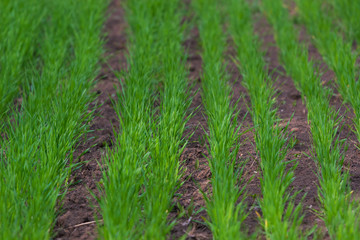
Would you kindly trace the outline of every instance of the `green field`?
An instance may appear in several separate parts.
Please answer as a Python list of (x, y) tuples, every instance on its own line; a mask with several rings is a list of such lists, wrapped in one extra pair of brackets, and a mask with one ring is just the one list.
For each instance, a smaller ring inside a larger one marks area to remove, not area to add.
[(221, 239), (323, 239), (360, 240), (360, 82), (359, 59), (360, 24), (358, 17), (360, 2), (348, 0), (180, 0), (38, 0), (0, 0), (0, 239)]

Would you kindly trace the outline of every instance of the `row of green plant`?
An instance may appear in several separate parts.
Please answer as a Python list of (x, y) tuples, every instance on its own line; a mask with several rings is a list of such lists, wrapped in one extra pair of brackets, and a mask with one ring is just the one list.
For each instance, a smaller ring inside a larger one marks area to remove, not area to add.
[(268, 0), (263, 0), (262, 5), (262, 9), (274, 28), (276, 41), (279, 48), (281, 60), (285, 67), (287, 74), (292, 77), (296, 86), (301, 93), (306, 105), (308, 112), (308, 120), (312, 137), (313, 151), (312, 157), (316, 163), (319, 169), (317, 173), (319, 182), (318, 193), (322, 208), (318, 214), (323, 218), (329, 234), (332, 239), (355, 239), (359, 238), (359, 229), (357, 225), (358, 211), (358, 206), (351, 201), (351, 191), (349, 185), (349, 174), (347, 170), (343, 169), (344, 155), (343, 150), (347, 149), (339, 138), (341, 116), (329, 105), (329, 99), (332, 93), (329, 89), (322, 85), (319, 71), (314, 65), (313, 61), (309, 60), (307, 48), (304, 44), (298, 43), (298, 35), (289, 18), (289, 14), (284, 8), (281, 0), (272, 1)]
[(246, 196), (244, 189), (238, 186), (242, 183), (240, 179), (243, 174), (243, 166), (244, 162), (238, 162), (237, 158), (241, 144), (240, 139), (243, 133), (239, 120), (238, 102), (231, 102), (232, 92), (229, 76), (226, 71), (226, 65), (224, 55), (227, 47), (226, 40), (226, 36), (223, 31), (223, 24), (217, 0), (203, 1), (205, 0), (196, 0), (191, 3), (194, 10), (200, 37), (202, 64), (203, 73), (201, 78), (202, 82), (202, 100), (204, 105), (208, 128), (207, 135), (209, 155), (208, 161), (211, 172), (212, 193), (204, 193), (206, 204), (206, 208), (209, 218), (207, 222), (213, 234), (213, 239), (245, 239), (246, 235), (241, 230), (242, 223), (247, 216), (244, 200)]
[(357, 62), (358, 53), (352, 52), (352, 41), (345, 41), (338, 32), (334, 30), (333, 19), (328, 15), (326, 15), (323, 9), (323, 1), (317, 0), (312, 1), (308, 0), (297, 1), (297, 5), (302, 19), (311, 35), (314, 43), (325, 61), (331, 70), (333, 70), (336, 76), (336, 82), (339, 91), (343, 99), (351, 105), (355, 116), (353, 120), (355, 126), (354, 131), (360, 142), (360, 99), (358, 96), (360, 89), (359, 74)]
[(230, 0), (227, 4), (228, 28), (237, 50), (237, 59), (239, 70), (243, 77), (242, 84), (247, 90), (251, 101), (250, 111), (254, 125), (255, 141), (257, 153), (260, 159), (260, 167), (262, 175), (260, 179), (262, 196), (259, 200), (259, 204), (262, 212), (261, 223), (267, 239), (305, 239), (305, 234), (301, 231), (300, 227), (303, 217), (301, 211), (301, 204), (295, 205), (294, 199), (298, 193), (293, 194), (289, 188), (294, 179), (294, 170), (297, 164), (294, 161), (291, 166), (286, 158), (288, 151), (292, 146), (291, 136), (288, 133), (287, 128), (280, 127), (283, 123), (278, 114), (275, 90), (273, 86), (274, 82), (268, 74), (268, 70), (264, 61), (260, 42), (253, 29), (251, 10), (249, 6), (245, 0)]
[(346, 0), (328, 0), (324, 2), (330, 4), (331, 8), (330, 11), (335, 19), (334, 23), (337, 25), (346, 36), (348, 41), (357, 41), (358, 45), (360, 41), (360, 23), (358, 20), (358, 14), (360, 11), (360, 1)]
[[(69, 184), (68, 178), (73, 165), (73, 152), (81, 137), (88, 131), (87, 122), (91, 119), (92, 111), (89, 111), (89, 104), (94, 98), (90, 91), (96, 77), (102, 50), (101, 30), (104, 20), (104, 12), (107, 2), (102, 0), (88, 0), (86, 4), (77, 1), (67, 0), (55, 1), (13, 1), (23, 5), (22, 12), (30, 22), (25, 34), (19, 32), (17, 37), (21, 37), (18, 41), (25, 43), (29, 41), (26, 37), (31, 29), (39, 26), (38, 21), (42, 23), (41, 42), (37, 51), (36, 59), (23, 70), (19, 67), (15, 69), (13, 77), (17, 78), (26, 76), (20, 111), (14, 110), (4, 129), (0, 144), (0, 239), (50, 239), (53, 235), (52, 229), (61, 205), (61, 201)], [(41, 18), (34, 13), (35, 6), (40, 7)], [(36, 21), (32, 26), (31, 17)], [(1, 43), (9, 39), (0, 39)], [(19, 73), (15, 72), (19, 70), (26, 72)]]
[(183, 11), (183, 4), (178, 0), (157, 0), (141, 1), (127, 0), (124, 6), (126, 11), (125, 19), (129, 26), (128, 37), (129, 52), (128, 59), (128, 68), (121, 76), (120, 82), (122, 86), (120, 90), (115, 108), (120, 121), (120, 127), (115, 132), (115, 142), (104, 159), (103, 179), (100, 188), (104, 194), (100, 201), (104, 225), (100, 227), (101, 236), (106, 239), (165, 239), (176, 222), (169, 218), (174, 194), (181, 183), (180, 179), (182, 173), (179, 158), (187, 142), (183, 138), (186, 123), (189, 117), (188, 110), (191, 100), (189, 96), (189, 92), (187, 77), (188, 71), (185, 64), (186, 57), (182, 44), (186, 25), (182, 25)]
[(0, 31), (0, 49), (1, 53), (0, 58), (0, 126), (1, 129), (6, 118), (4, 118), (9, 110), (14, 107), (13, 102), (16, 97), (20, 97), (20, 86), (25, 84), (25, 80), (31, 68), (31, 65), (35, 64), (36, 46), (40, 43), (39, 39), (40, 33), (40, 25), (43, 20), (45, 11), (34, 1), (16, 0), (18, 1), (1, 1), (0, 6), (1, 12), (0, 17), (0, 21), (2, 24)]

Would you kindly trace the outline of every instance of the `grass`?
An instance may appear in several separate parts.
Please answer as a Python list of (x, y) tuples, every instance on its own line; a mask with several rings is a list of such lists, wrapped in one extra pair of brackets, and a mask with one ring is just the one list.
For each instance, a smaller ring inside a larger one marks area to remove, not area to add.
[[(103, 52), (102, 30), (108, 0), (89, 0), (85, 2), (70, 0), (14, 0), (1, 0), (0, 59), (0, 239), (50, 239), (55, 237), (53, 230), (57, 216), (61, 213), (62, 201), (70, 185), (70, 173), (77, 164), (74, 154), (79, 143), (86, 138), (93, 115), (90, 105), (96, 98), (91, 90), (94, 85)], [(187, 56), (183, 46), (188, 25), (184, 2), (180, 0), (126, 0), (124, 4), (128, 35), (128, 68), (118, 74), (120, 85), (114, 107), (120, 123), (114, 127), (114, 139), (102, 161), (103, 177), (98, 186), (102, 194), (99, 199), (102, 221), (98, 221), (99, 238), (108, 239), (168, 239), (177, 221), (173, 216), (174, 196), (181, 186), (183, 170), (179, 159), (187, 144), (186, 125), (192, 114), (190, 110), (192, 89), (188, 81)], [(251, 103), (249, 109), (254, 124), (255, 148), (260, 161), (262, 197), (257, 198), (262, 212), (257, 214), (266, 239), (306, 239), (313, 232), (303, 228), (302, 204), (294, 204), (298, 194), (291, 187), (297, 162), (286, 158), (289, 149), (293, 147), (292, 137), (278, 115), (276, 91), (260, 49), (261, 45), (253, 29), (251, 12), (257, 9), (257, 1), (250, 6), (245, 0), (193, 0), (190, 5), (199, 31), (202, 57), (201, 94), (207, 122), (206, 135), (212, 189), (211, 193), (203, 193), (208, 216), (205, 220), (215, 239), (246, 239), (257, 236), (258, 232), (249, 237), (243, 224), (248, 215), (243, 177), (245, 162), (238, 158), (244, 132), (238, 108), (239, 100), (234, 99), (231, 80), (228, 73), (226, 56), (230, 44), (236, 44), (236, 62), (243, 77), (242, 83), (249, 95)], [(353, 198), (349, 182), (349, 172), (343, 167), (346, 147), (340, 137), (342, 117), (330, 105), (331, 90), (322, 84), (319, 71), (309, 59), (307, 46), (298, 42), (298, 35), (281, 0), (263, 0), (260, 7), (273, 26), (281, 60), (288, 74), (292, 77), (306, 104), (312, 140), (312, 158), (317, 165), (318, 193), (322, 208), (317, 214), (322, 218), (332, 239), (359, 239), (359, 204)], [(300, 16), (313, 36), (313, 40), (329, 67), (335, 72), (338, 89), (346, 102), (350, 103), (355, 115), (355, 132), (360, 140), (359, 70), (356, 61), (359, 54), (352, 51), (352, 41), (359, 41), (360, 32), (356, 14), (360, 8), (358, 1), (341, 0), (296, 0)], [(191, 220), (195, 206), (192, 200), (185, 214)], [(194, 168), (200, 167), (197, 159)], [(228, 32), (233, 42), (229, 43)]]
[[(101, 30), (104, 19), (104, 10), (106, 2), (99, 0), (89, 0), (87, 5), (70, 1), (43, 1), (38, 3), (45, 13), (41, 21), (46, 22), (43, 33), (43, 42), (39, 49), (38, 64), (29, 70), (28, 92), (22, 96), (23, 100), (21, 110), (12, 112), (13, 119), (5, 130), (5, 137), (1, 139), (0, 172), (2, 177), (0, 181), (0, 231), (2, 239), (50, 239), (53, 235), (52, 230), (62, 198), (65, 194), (69, 175), (71, 170), (74, 150), (81, 137), (87, 132), (87, 123), (91, 118), (92, 111), (88, 112), (90, 103), (93, 99), (90, 90), (97, 72), (99, 59), (102, 54)], [(32, 9), (32, 4), (28, 3), (25, 8)]]
[(182, 170), (180, 167), (180, 156), (186, 146), (187, 142), (183, 137), (185, 126), (191, 115), (188, 110), (191, 102), (190, 94), (191, 90), (188, 86), (188, 70), (185, 65), (186, 61), (186, 55), (182, 46), (184, 39), (184, 35), (185, 25), (181, 24), (184, 12), (182, 2), (177, 0), (175, 1), (161, 0), (161, 5), (156, 8), (162, 16), (162, 25), (158, 32), (161, 49), (158, 53), (160, 57), (158, 64), (161, 66), (159, 79), (162, 87), (160, 89), (160, 104), (158, 112), (157, 126), (153, 125), (153, 143), (150, 148), (151, 161), (150, 161), (146, 172), (147, 180), (145, 186), (146, 191), (145, 198), (145, 210), (147, 227), (145, 229), (145, 239), (164, 239), (169, 233), (175, 222), (168, 223), (167, 219), (172, 207), (173, 196), (181, 183), (181, 178)]
[[(313, 40), (317, 48), (330, 68), (336, 73), (336, 81), (339, 91), (346, 102), (350, 103), (355, 115), (354, 123), (355, 127), (354, 132), (360, 141), (360, 100), (357, 93), (360, 89), (360, 84), (358, 80), (358, 67), (356, 63), (357, 58), (357, 54), (352, 52), (352, 42), (347, 42), (333, 30), (332, 19), (322, 11), (322, 3), (319, 1), (306, 1), (297, 1), (297, 5), (301, 16), (305, 23), (308, 30), (313, 36)], [(342, 216), (333, 211), (329, 216), (326, 223), (333, 226), (330, 232), (333, 237), (342, 237), (345, 239), (351, 239), (358, 238), (360, 233), (360, 225), (359, 218), (356, 216), (359, 212), (359, 206), (357, 202), (351, 202), (350, 199), (344, 199), (342, 204), (349, 204), (348, 212)], [(349, 233), (345, 234), (335, 228), (340, 224), (345, 224)], [(348, 187), (346, 194), (350, 195), (350, 190)], [(349, 181), (347, 175), (345, 180)], [(341, 209), (341, 204), (339, 208)]]
[(14, 107), (13, 102), (15, 98), (20, 96), (20, 87), (24, 87), (29, 70), (32, 66), (30, 65), (36, 65), (36, 45), (39, 44), (39, 39), (41, 27), (40, 25), (44, 18), (45, 10), (40, 7), (41, 6), (34, 1), (30, 1), (19, 0), (15, 1), (1, 1), (0, 6), (2, 13), (0, 16), (0, 20), (2, 24), (2, 28), (0, 30), (0, 47), (1, 51), (0, 62), (0, 122), (4, 123), (9, 110)]
[(329, 3), (332, 8), (331, 12), (336, 19), (337, 25), (346, 36), (348, 41), (354, 41), (360, 42), (360, 23), (358, 20), (358, 14), (360, 11), (360, 1), (344, 0), (328, 0), (324, 2)]
[(186, 56), (182, 47), (185, 27), (181, 24), (182, 14), (182, 4), (178, 1), (155, 0), (140, 2), (129, 0), (125, 3), (126, 15), (126, 20), (129, 26), (129, 44), (128, 69), (124, 74), (124, 80), (116, 107), (120, 123), (120, 130), (115, 132), (114, 149), (108, 149), (108, 153), (104, 160), (105, 167), (101, 189), (105, 195), (100, 201), (104, 225), (100, 229), (102, 237), (106, 239), (165, 239), (176, 222), (167, 220), (172, 207), (173, 196), (179, 186), (182, 171), (180, 167), (179, 158), (186, 144), (182, 136), (188, 119), (188, 110), (191, 100), (188, 93), (187, 70), (185, 66)]
[[(339, 91), (345, 102), (349, 103), (353, 111), (355, 116), (353, 120), (355, 126), (354, 131), (359, 141), (360, 141), (360, 99), (357, 94), (360, 90), (359, 73), (358, 65), (356, 61), (358, 57), (358, 53), (352, 52), (352, 42), (342, 38), (337, 31), (334, 31), (333, 19), (323, 11), (322, 2), (317, 0), (315, 1), (305, 1), (297, 1), (297, 5), (301, 15), (302, 20), (305, 22), (307, 29), (312, 36), (313, 41), (330, 69), (334, 71), (336, 76), (336, 82)], [(345, 15), (343, 19), (347, 19)]]
[(318, 177), (319, 181), (318, 194), (322, 207), (321, 212), (318, 213), (323, 219), (330, 235), (334, 239), (357, 239), (358, 233), (358, 226), (354, 224), (358, 214), (358, 208), (351, 200), (351, 191), (348, 184), (349, 178), (349, 172), (343, 169), (344, 155), (344, 141), (340, 140), (338, 134), (341, 130), (339, 126), (341, 119), (338, 114), (338, 111), (333, 110), (329, 103), (329, 99), (332, 94), (330, 90), (322, 85), (319, 74), (312, 61), (308, 61), (307, 49), (305, 45), (298, 43), (298, 36), (292, 24), (289, 20), (289, 14), (284, 8), (280, 0), (274, 1), (264, 0), (262, 4), (262, 9), (274, 28), (276, 42), (280, 49), (280, 56), (287, 72), (293, 79), (302, 96), (305, 101), (308, 112), (308, 117), (313, 145), (313, 158), (318, 167)]
[(222, 30), (222, 22), (220, 13), (218, 7), (217, 1), (207, 1), (195, 0), (192, 4), (196, 14), (200, 37), (200, 41), (202, 48), (203, 73), (202, 78), (202, 99), (204, 104), (208, 127), (209, 131), (207, 137), (209, 144), (208, 146), (210, 155), (208, 159), (209, 164), (212, 174), (211, 180), (212, 188), (212, 194), (208, 195), (204, 194), (206, 202), (206, 209), (209, 216), (208, 224), (213, 234), (213, 239), (245, 239), (246, 235), (241, 230), (242, 223), (247, 216), (243, 199), (245, 199), (244, 188), (239, 187), (241, 177), (243, 170), (243, 162), (236, 166), (237, 157), (240, 145), (240, 138), (242, 135), (238, 121), (239, 113), (236, 109), (237, 103), (231, 103), (232, 90), (226, 70), (224, 55), (226, 48), (226, 37)]
[(283, 128), (278, 125), (283, 121), (279, 118), (277, 105), (274, 83), (268, 74), (268, 70), (263, 59), (263, 54), (259, 49), (261, 48), (259, 40), (255, 34), (253, 28), (250, 8), (245, 1), (232, 0), (228, 2), (226, 14), (228, 17), (229, 27), (229, 31), (237, 49), (237, 58), (239, 69), (243, 76), (242, 84), (247, 89), (251, 102), (250, 112), (253, 120), (255, 133), (255, 140), (257, 153), (261, 160), (260, 165), (262, 176), (260, 179), (262, 196), (258, 201), (262, 211), (261, 223), (267, 239), (306, 239), (306, 233), (302, 232), (300, 228), (303, 217), (301, 213), (302, 208), (301, 204), (295, 205), (294, 199), (297, 194), (291, 196), (290, 186), (295, 177), (294, 172), (297, 163), (293, 162), (292, 166), (288, 165), (291, 161), (286, 160), (287, 152), (293, 146), (289, 142), (290, 138), (287, 127)]

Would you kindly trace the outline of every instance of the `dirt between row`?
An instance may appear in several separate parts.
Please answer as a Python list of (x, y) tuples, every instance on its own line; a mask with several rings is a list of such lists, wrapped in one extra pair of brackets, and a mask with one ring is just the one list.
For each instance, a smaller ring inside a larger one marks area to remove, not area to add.
[[(96, 183), (101, 179), (102, 174), (98, 163), (105, 151), (105, 145), (111, 146), (113, 134), (112, 126), (118, 123), (111, 101), (116, 98), (116, 89), (118, 82), (114, 72), (126, 68), (126, 41), (124, 13), (119, 0), (113, 0), (109, 7), (109, 17), (105, 25), (106, 39), (106, 62), (103, 66), (95, 90), (97, 94), (97, 99), (93, 106), (97, 105), (96, 115), (90, 127), (92, 131), (83, 142), (76, 151), (79, 161), (85, 161), (84, 165), (72, 173), (74, 184), (69, 190), (65, 197), (61, 212), (55, 224), (55, 239), (93, 239), (97, 238), (95, 215), (101, 220), (96, 201), (92, 195), (99, 196)], [(200, 92), (195, 93), (201, 86), (201, 62), (198, 30), (193, 28), (184, 44), (188, 54), (189, 76), (190, 82), (194, 83), (192, 109), (198, 108), (193, 117), (188, 123), (186, 133), (194, 132), (180, 159), (185, 171), (183, 178), (184, 183), (174, 198), (174, 207), (168, 218), (172, 219), (177, 217), (179, 213), (184, 213), (172, 230), (169, 239), (178, 239), (186, 234), (186, 239), (212, 239), (212, 233), (203, 221), (207, 216), (204, 210), (205, 202), (199, 188), (206, 192), (211, 193), (211, 173), (206, 160), (208, 156), (205, 137), (206, 125)], [(278, 92), (278, 111), (281, 118), (286, 122), (293, 116), (289, 127), (297, 141), (296, 145), (288, 152), (287, 160), (296, 159), (299, 163), (295, 171), (295, 179), (291, 187), (295, 191), (303, 191), (295, 198), (298, 204), (303, 197), (302, 203), (305, 216), (303, 223), (304, 229), (308, 229), (316, 224), (322, 232), (323, 238), (328, 239), (323, 221), (316, 215), (314, 210), (320, 210), (317, 192), (317, 178), (315, 174), (317, 169), (311, 156), (311, 141), (306, 108), (303, 103), (300, 94), (296, 89), (291, 78), (287, 77), (283, 68), (279, 62), (278, 50), (275, 43), (271, 27), (263, 16), (259, 13), (254, 15), (255, 31), (263, 42), (262, 48), (266, 52), (265, 56), (269, 69), (269, 74), (278, 79), (275, 85)], [(261, 214), (261, 210), (258, 205), (257, 198), (261, 197), (259, 160), (254, 148), (253, 134), (250, 132), (244, 135), (244, 143), (240, 149), (239, 161), (246, 161), (245, 172), (242, 178), (247, 184), (248, 197), (246, 201), (248, 205), (249, 215), (245, 221), (243, 230), (250, 234), (262, 232), (256, 212)], [(344, 127), (341, 133), (341, 137), (348, 137), (349, 148), (346, 154), (345, 167), (350, 171), (351, 179), (351, 186), (354, 191), (354, 196), (359, 196), (360, 176), (359, 150), (355, 147), (356, 137), (349, 129), (352, 115), (342, 104), (342, 99), (336, 93), (330, 103), (336, 108), (341, 108), (341, 112), (344, 116)], [(241, 82), (241, 75), (231, 60), (231, 56), (235, 56), (235, 50), (229, 49), (227, 56), (229, 64), (228, 68), (233, 86), (233, 101), (242, 96), (239, 106), (241, 118), (246, 116), (242, 126), (244, 130), (252, 127), (250, 114), (246, 115), (249, 102), (249, 97)], [(305, 30), (301, 28), (300, 40), (309, 44), (309, 56), (317, 60), (323, 71), (322, 80), (331, 85), (335, 75), (327, 69), (315, 47), (310, 43), (310, 39)], [(247, 181), (253, 176), (252, 181)], [(185, 1), (187, 5), (191, 2)]]

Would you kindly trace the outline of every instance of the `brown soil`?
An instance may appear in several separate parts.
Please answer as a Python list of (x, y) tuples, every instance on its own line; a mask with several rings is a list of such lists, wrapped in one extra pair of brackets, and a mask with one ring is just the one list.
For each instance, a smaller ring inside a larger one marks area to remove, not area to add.
[[(115, 96), (116, 91), (114, 87), (119, 85), (113, 70), (120, 70), (126, 68), (125, 27), (120, 0), (113, 0), (109, 8), (109, 17), (105, 27), (107, 34), (106, 51), (107, 63), (103, 65), (95, 91), (98, 95), (96, 102), (99, 106), (96, 111), (97, 115), (91, 124), (92, 131), (76, 152), (79, 157), (86, 149), (90, 149), (81, 156), (79, 160), (86, 162), (82, 167), (72, 173), (74, 184), (69, 190), (65, 197), (63, 207), (55, 225), (55, 239), (95, 239), (97, 236), (94, 216), (101, 218), (96, 209), (97, 204), (90, 191), (99, 196), (96, 184), (102, 178), (99, 163), (107, 145), (111, 146), (111, 140), (113, 135), (112, 124), (117, 125), (116, 114), (112, 107), (111, 99)], [(186, 133), (195, 132), (180, 159), (184, 170), (183, 184), (174, 198), (174, 207), (168, 218), (174, 219), (178, 217), (179, 213), (183, 213), (172, 230), (169, 239), (178, 239), (186, 234), (187, 239), (212, 239), (211, 231), (203, 222), (207, 217), (206, 212), (200, 210), (206, 205), (199, 188), (206, 192), (211, 192), (211, 173), (206, 159), (208, 155), (205, 137), (206, 125), (200, 92), (196, 92), (201, 86), (201, 65), (200, 48), (198, 44), (198, 30), (194, 28), (183, 45), (188, 52), (189, 77), (190, 81), (195, 83), (193, 101), (191, 108), (196, 109), (193, 118), (188, 122)], [(313, 211), (319, 209), (319, 203), (317, 199), (317, 179), (314, 173), (317, 169), (311, 157), (311, 142), (306, 109), (302, 101), (300, 93), (296, 89), (292, 80), (287, 76), (278, 59), (278, 51), (273, 38), (272, 30), (265, 18), (258, 14), (255, 18), (255, 30), (263, 42), (263, 49), (266, 53), (265, 58), (269, 67), (269, 74), (278, 79), (275, 86), (278, 91), (278, 108), (280, 117), (285, 121), (289, 121), (293, 113), (289, 127), (297, 141), (296, 145), (289, 152), (287, 159), (297, 159), (299, 164), (295, 171), (295, 179), (292, 185), (293, 191), (302, 191), (295, 200), (298, 204), (303, 196), (302, 202), (305, 216), (303, 224), (304, 229), (308, 229), (316, 224), (323, 229), (323, 237), (327, 237), (323, 222)], [(243, 137), (249, 139), (241, 147), (239, 161), (246, 161), (245, 172), (243, 178), (248, 183), (246, 187), (249, 196), (247, 200), (249, 215), (244, 224), (247, 231), (251, 234), (261, 229), (258, 221), (256, 212), (261, 214), (256, 198), (261, 198), (259, 160), (254, 149), (254, 141), (251, 131)], [(346, 155), (346, 168), (350, 170), (351, 178), (351, 186), (357, 199), (360, 195), (360, 171), (359, 152), (353, 143), (357, 142), (355, 136), (346, 125), (341, 133), (341, 137), (348, 137), (349, 149)], [(247, 111), (246, 107), (250, 100), (241, 84), (241, 76), (229, 57), (229, 71), (232, 77), (234, 99), (244, 96), (239, 106), (241, 110), (240, 117), (244, 117)], [(323, 81), (331, 83), (334, 77), (332, 72), (324, 69)], [(310, 44), (309, 50), (310, 56), (322, 61), (315, 48)], [(330, 103), (337, 108), (341, 106), (341, 99), (336, 95)], [(351, 124), (351, 113), (342, 110), (345, 123)], [(244, 130), (253, 125), (249, 114), (244, 121)], [(309, 43), (309, 38), (303, 30), (300, 39)], [(234, 54), (233, 50), (229, 48), (229, 56)], [(247, 181), (253, 176), (253, 181)]]

